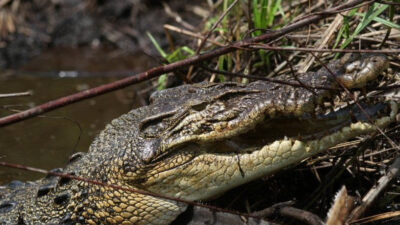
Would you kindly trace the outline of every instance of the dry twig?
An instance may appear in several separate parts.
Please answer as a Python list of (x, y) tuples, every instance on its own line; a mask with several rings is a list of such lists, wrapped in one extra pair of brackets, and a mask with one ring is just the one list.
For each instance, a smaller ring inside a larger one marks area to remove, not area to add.
[(398, 158), (396, 158), (396, 159), (390, 167), (386, 175), (382, 176), (378, 181), (376, 186), (372, 187), (368, 193), (366, 194), (362, 200), (361, 205), (360, 205), (353, 210), (349, 217), (348, 222), (350, 222), (354, 221), (364, 214), (366, 210), (367, 210), (383, 191), (390, 183), (390, 182), (400, 174), (400, 157)]
[(17, 97), (26, 96), (30, 96), (32, 95), (32, 91), (25, 91), (25, 92), (9, 93), (4, 94), (0, 94), (0, 98), (4, 98)]
[(314, 14), (307, 17), (273, 32), (268, 32), (259, 36), (250, 39), (239, 41), (203, 54), (194, 56), (180, 61), (163, 66), (156, 67), (149, 70), (130, 77), (125, 78), (112, 83), (106, 84), (87, 90), (80, 92), (51, 101), (25, 111), (0, 118), (0, 127), (8, 125), (55, 109), (79, 101), (116, 90), (142, 81), (150, 79), (165, 73), (171, 72), (179, 68), (183, 68), (231, 52), (248, 47), (251, 44), (258, 42), (271, 40), (275, 38), (280, 37), (301, 27), (306, 26), (329, 16), (334, 12), (345, 10), (356, 6), (364, 2), (363, 0), (353, 0), (353, 1), (331, 8), (320, 13)]

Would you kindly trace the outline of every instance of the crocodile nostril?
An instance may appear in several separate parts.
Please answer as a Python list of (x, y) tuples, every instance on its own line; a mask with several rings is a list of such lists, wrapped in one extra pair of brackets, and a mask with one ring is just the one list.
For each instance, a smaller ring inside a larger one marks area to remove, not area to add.
[(3, 202), (5, 203), (1, 203), (0, 206), (0, 213), (6, 213), (11, 211), (16, 205), (16, 203), (14, 202)]

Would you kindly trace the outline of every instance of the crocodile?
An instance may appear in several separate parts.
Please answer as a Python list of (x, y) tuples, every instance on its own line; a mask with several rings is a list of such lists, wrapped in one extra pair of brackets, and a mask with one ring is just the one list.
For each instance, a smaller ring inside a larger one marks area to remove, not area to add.
[[(343, 106), (331, 100), (343, 95), (342, 85), (349, 89), (362, 89), (375, 83), (379, 74), (389, 66), (386, 55), (372, 54), (362, 55), (354, 54), (331, 62), (317, 71), (305, 73), (295, 78), (291, 75), (283, 75), (278, 78), (289, 82), (299, 82), (305, 87), (296, 87), (272, 82), (260, 81), (243, 84), (233, 82), (217, 83), (201, 83), (162, 90), (151, 95), (149, 105), (132, 110), (109, 123), (91, 144), (88, 153), (75, 153), (64, 168), (55, 171), (97, 181), (108, 185), (97, 185), (81, 180), (49, 175), (37, 181), (27, 182), (12, 182), (0, 189), (0, 224), (143, 224), (158, 225), (169, 224), (188, 207), (186, 203), (125, 190), (131, 188), (189, 201), (207, 200), (237, 186), (273, 173), (354, 137), (371, 133), (392, 123), (396, 118), (398, 103), (389, 100), (373, 101), (366, 98), (357, 102), (364, 107), (363, 111), (353, 103)], [(116, 185), (124, 188), (117, 189), (109, 185)]]

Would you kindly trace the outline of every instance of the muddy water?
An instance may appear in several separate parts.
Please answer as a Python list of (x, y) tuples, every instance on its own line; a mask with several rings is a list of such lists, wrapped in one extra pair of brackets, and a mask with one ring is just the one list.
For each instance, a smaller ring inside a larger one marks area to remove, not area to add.
[[(137, 86), (132, 86), (127, 88), (73, 104), (32, 119), (17, 123), (0, 129), (0, 160), (15, 163), (46, 169), (50, 169), (64, 166), (71, 154), (78, 151), (87, 151), (89, 145), (94, 138), (104, 127), (108, 122), (133, 108), (140, 106), (137, 93), (141, 88)], [(34, 95), (30, 96), (9, 98), (0, 98), (0, 116), (6, 116), (17, 110), (22, 110), (44, 102), (118, 79), (115, 77), (93, 76), (93, 73), (83, 73), (89, 76), (70, 78), (72, 77), (62, 78), (48, 72), (63, 70), (71, 71), (78, 67), (82, 71), (96, 71), (87, 65), (83, 66), (74, 57), (70, 57), (76, 62), (71, 63), (63, 62), (62, 66), (53, 63), (43, 64), (44, 70), (40, 70), (41, 59), (25, 68), (33, 72), (0, 73), (0, 93), (11, 93), (32, 90)], [(35, 173), (0, 167), (0, 185), (13, 180), (34, 180), (44, 176)], [(109, 68), (97, 71), (100, 72), (130, 70), (134, 69), (114, 62)], [(98, 58), (95, 64), (99, 64), (104, 68), (107, 62)], [(81, 62), (89, 62), (81, 57)]]
[(34, 58), (22, 66), (21, 70), (33, 75), (46, 76), (53, 76), (61, 71), (76, 71), (78, 77), (109, 76), (107, 77), (124, 76), (129, 75), (133, 72), (140, 72), (152, 66), (155, 60), (144, 53), (140, 52), (133, 54), (129, 54), (125, 51), (109, 49), (110, 48), (98, 48), (82, 47), (78, 48), (56, 47), (58, 48), (50, 49)]

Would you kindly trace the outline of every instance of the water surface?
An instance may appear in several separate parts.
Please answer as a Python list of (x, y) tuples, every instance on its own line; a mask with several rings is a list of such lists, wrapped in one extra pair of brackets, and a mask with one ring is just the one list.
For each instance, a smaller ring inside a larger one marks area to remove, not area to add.
[[(137, 85), (76, 103), (28, 120), (0, 128), (0, 160), (45, 169), (50, 169), (64, 166), (72, 153), (79, 151), (87, 151), (89, 145), (97, 134), (101, 131), (108, 122), (133, 108), (140, 106), (138, 92), (141, 88)], [(47, 61), (39, 58), (34, 60), (35, 67), (28, 63), (23, 72), (0, 72), (0, 93), (10, 93), (28, 91), (34, 91), (32, 96), (8, 98), (0, 98), (0, 117), (5, 116), (19, 110), (27, 109), (33, 106), (89, 88), (114, 81), (121, 78), (112, 76), (97, 76), (106, 73), (111, 74), (115, 71), (132, 71), (137, 65), (128, 63), (127, 59), (123, 57), (124, 62), (117, 63), (117, 59), (108, 63), (107, 57), (102, 55), (98, 59), (94, 56), (87, 61), (83, 55), (80, 59), (76, 54), (72, 55), (64, 54), (74, 62), (55, 63), (63, 60), (57, 58), (57, 51), (52, 53), (54, 59)], [(12, 180), (36, 180), (44, 175), (8, 168), (0, 167), (0, 184), (7, 183)], [(59, 77), (57, 71), (79, 71), (75, 68), (85, 72), (76, 73), (78, 77)], [(42, 57), (49, 59), (52, 55), (47, 53)], [(96, 68), (95, 64), (100, 64), (102, 69)], [(90, 62), (85, 66), (81, 65)], [(84, 77), (79, 74), (86, 74)], [(39, 64), (43, 64), (42, 69)], [(113, 73), (122, 74), (117, 72)]]

